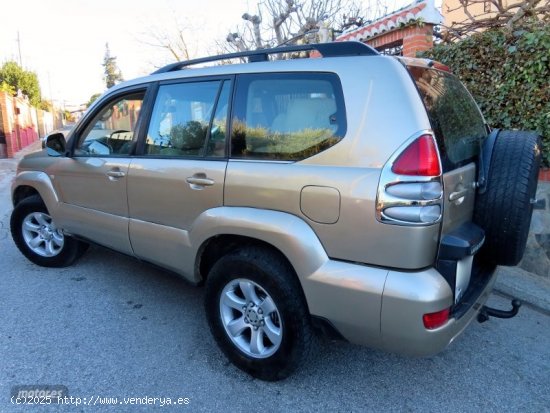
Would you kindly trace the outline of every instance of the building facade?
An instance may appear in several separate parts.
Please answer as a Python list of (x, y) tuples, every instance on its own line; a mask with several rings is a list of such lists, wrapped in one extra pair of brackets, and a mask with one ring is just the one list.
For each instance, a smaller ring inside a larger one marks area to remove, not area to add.
[(358, 28), (344, 32), (335, 41), (348, 41), (352, 40), (364, 42), (372, 46), (382, 53), (410, 57), (415, 57), (418, 52), (428, 50), (433, 47), (433, 28), (443, 22), (443, 17), (435, 5), (433, 0), (418, 0), (394, 12)]

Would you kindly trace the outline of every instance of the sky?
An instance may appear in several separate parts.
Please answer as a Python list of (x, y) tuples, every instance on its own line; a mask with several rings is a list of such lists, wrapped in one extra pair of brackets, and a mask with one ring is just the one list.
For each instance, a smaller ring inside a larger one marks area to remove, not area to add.
[[(24, 69), (34, 71), (38, 75), (43, 97), (60, 106), (68, 106), (86, 103), (92, 95), (105, 91), (102, 62), (105, 54), (105, 43), (109, 44), (111, 55), (117, 57), (117, 63), (125, 79), (130, 79), (144, 75), (169, 62), (168, 57), (161, 49), (147, 44), (155, 41), (150, 34), (155, 31), (173, 32), (177, 26), (185, 27), (186, 40), (193, 58), (216, 54), (215, 40), (221, 41), (242, 22), (241, 15), (246, 12), (255, 13), (256, 0), (201, 0), (197, 1), (173, 0), (47, 0), (3, 0), (1, 5), (3, 19), (0, 25), (0, 64), (8, 60), (18, 61), (20, 56)], [(411, 0), (387, 0), (389, 11), (407, 5)]]

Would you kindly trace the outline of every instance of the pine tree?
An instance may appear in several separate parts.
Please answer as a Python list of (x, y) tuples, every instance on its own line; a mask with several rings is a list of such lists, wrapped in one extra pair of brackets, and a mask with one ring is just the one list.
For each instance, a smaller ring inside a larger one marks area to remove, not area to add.
[(122, 76), (121, 72), (117, 65), (115, 56), (111, 56), (111, 54), (108, 43), (105, 44), (106, 49), (102, 66), (104, 67), (104, 80), (107, 88), (114, 86), (118, 82), (124, 80)]

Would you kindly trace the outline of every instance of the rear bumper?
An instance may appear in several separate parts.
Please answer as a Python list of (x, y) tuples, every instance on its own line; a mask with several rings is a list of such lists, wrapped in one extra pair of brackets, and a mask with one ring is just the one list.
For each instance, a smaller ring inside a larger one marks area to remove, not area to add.
[[(384, 292), (381, 313), (381, 346), (384, 350), (412, 356), (426, 356), (438, 353), (451, 343), (474, 320), (489, 297), (496, 279), (494, 270), (486, 271), (471, 280), (471, 284), (464, 298), (457, 304), (453, 306), (453, 292), (442, 276), (434, 268), (420, 273), (409, 273), (389, 272)], [(451, 314), (449, 320), (441, 327), (431, 330), (425, 328), (422, 319), (424, 314), (440, 311), (446, 308), (451, 308)], [(410, 277), (418, 278), (411, 282)]]
[[(440, 352), (460, 334), (477, 315), (487, 300), (493, 287), (496, 277), (493, 270), (487, 270), (472, 277), (471, 285), (461, 301), (454, 306), (454, 294), (449, 284), (436, 269), (430, 268), (419, 271), (402, 272), (330, 260), (316, 272), (302, 281), (311, 314), (326, 320), (348, 341), (401, 354), (415, 356), (426, 356)], [(451, 318), (441, 327), (431, 330), (425, 328), (423, 322), (423, 314), (440, 311), (451, 307)]]

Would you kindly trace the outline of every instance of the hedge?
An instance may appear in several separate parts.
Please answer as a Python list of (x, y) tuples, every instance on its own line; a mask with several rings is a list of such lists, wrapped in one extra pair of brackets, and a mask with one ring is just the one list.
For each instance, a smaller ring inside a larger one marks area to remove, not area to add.
[(539, 22), (525, 23), (511, 32), (501, 28), (478, 33), (456, 43), (437, 45), (434, 49), (423, 53), (421, 57), (427, 57), (441, 62), (451, 67), (453, 73), (457, 74), (477, 101), (489, 124), (493, 127), (507, 129), (535, 130), (543, 136), (543, 161), (546, 166), (550, 166), (550, 26)]

